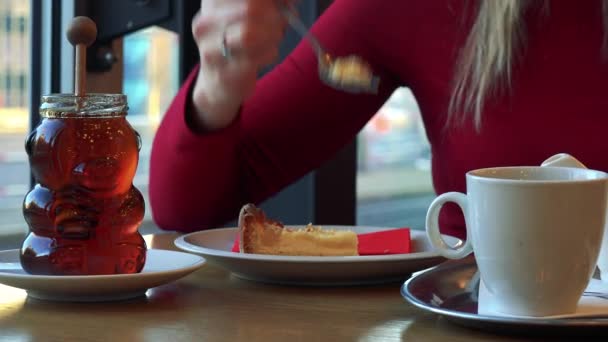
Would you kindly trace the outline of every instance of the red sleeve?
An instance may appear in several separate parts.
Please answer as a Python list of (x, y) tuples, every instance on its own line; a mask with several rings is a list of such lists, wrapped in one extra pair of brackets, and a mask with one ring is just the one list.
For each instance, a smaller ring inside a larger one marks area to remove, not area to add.
[(150, 203), (155, 221), (161, 228), (182, 231), (191, 231), (216, 227), (236, 217), (241, 206), (246, 202), (259, 203), (328, 160), (341, 148), (349, 143), (398, 85), (382, 66), (372, 46), (368, 42), (367, 29), (379, 23), (371, 23), (375, 0), (359, 1), (336, 1), (315, 24), (313, 30), (328, 50), (337, 55), (358, 54), (370, 62), (381, 78), (380, 90), (377, 95), (354, 95), (334, 90), (322, 84), (318, 79), (316, 58), (308, 43), (301, 43), (287, 59), (259, 81), (254, 95), (243, 104), (240, 115), (229, 127), (210, 134), (197, 135), (190, 130), (185, 120), (185, 113), (188, 108), (190, 93), (197, 70), (193, 71), (170, 106), (154, 140), (151, 159), (150, 182)]

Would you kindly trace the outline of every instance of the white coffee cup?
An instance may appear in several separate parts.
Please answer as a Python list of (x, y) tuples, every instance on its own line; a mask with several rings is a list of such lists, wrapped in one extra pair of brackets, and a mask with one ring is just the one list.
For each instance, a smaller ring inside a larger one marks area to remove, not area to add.
[[(522, 316), (548, 316), (572, 313), (576, 311), (577, 304), (594, 271), (600, 249), (606, 218), (608, 175), (604, 172), (579, 168), (530, 166), (532, 167), (502, 167), (473, 170), (466, 174), (467, 194), (452, 192), (440, 195), (433, 201), (428, 209), (426, 222), (428, 238), (439, 253), (448, 258), (462, 258), (474, 251), (482, 282), (489, 295), (485, 297), (493, 303), (484, 303), (498, 314)], [(447, 202), (454, 202), (462, 208), (467, 229), (467, 240), (462, 246), (450, 247), (441, 237), (438, 221), (440, 208)]]
[[(608, 282), (608, 220), (607, 218), (599, 256), (597, 263), (597, 266), (600, 272), (600, 277), (603, 282)], [(562, 153), (553, 156), (542, 163), (542, 166), (549, 167), (568, 167), (581, 168), (586, 169), (586, 166), (575, 158), (568, 154)], [(608, 209), (607, 214), (608, 216)]]

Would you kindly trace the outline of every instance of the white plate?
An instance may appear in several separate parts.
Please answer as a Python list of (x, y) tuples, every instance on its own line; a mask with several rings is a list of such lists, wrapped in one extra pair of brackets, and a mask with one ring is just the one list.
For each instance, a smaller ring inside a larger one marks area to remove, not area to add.
[(122, 300), (145, 295), (146, 290), (178, 279), (198, 269), (206, 262), (199, 256), (181, 252), (156, 249), (151, 249), (147, 251), (146, 263), (141, 273), (133, 274), (74, 276), (62, 276), (30, 275), (22, 269), (19, 259), (19, 249), (0, 251), (0, 283), (10, 286), (26, 290), (30, 297), (47, 300), (66, 301), (99, 301)]
[[(418, 271), (437, 264), (445, 260), (434, 251), (427, 239), (424, 231), (411, 230), (412, 253), (406, 254), (362, 256), (323, 257), (303, 256), (281, 256), (237, 253), (231, 251), (236, 236), (239, 228), (223, 228), (191, 233), (178, 237), (175, 242), (176, 246), (186, 251), (203, 255), (209, 262), (220, 266), (230, 271), (237, 277), (256, 281), (285, 284), (304, 285), (352, 285), (376, 283), (395, 281), (402, 281), (408, 278), (412, 272)], [(391, 228), (366, 227), (358, 226), (322, 226), (331, 229), (349, 229), (358, 234), (386, 230)], [(462, 242), (454, 237), (445, 236), (446, 242), (455, 245)], [(297, 228), (303, 226), (293, 226)]]

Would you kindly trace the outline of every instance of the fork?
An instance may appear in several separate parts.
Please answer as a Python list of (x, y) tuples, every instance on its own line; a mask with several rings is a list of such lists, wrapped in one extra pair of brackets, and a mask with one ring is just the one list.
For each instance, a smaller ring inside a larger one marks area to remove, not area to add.
[[(379, 78), (373, 75), (369, 69), (368, 64), (360, 56), (354, 55), (346, 57), (335, 57), (330, 54), (324, 49), (319, 41), (308, 29), (295, 12), (293, 6), (286, 3), (284, 1), (278, 0), (276, 3), (281, 13), (285, 18), (290, 26), (304, 39), (310, 43), (317, 56), (319, 76), (324, 83), (336, 89), (348, 92), (355, 93), (365, 92), (370, 93), (376, 93), (379, 85)], [(336, 79), (334, 69), (338, 64), (342, 64), (349, 63), (355, 67), (368, 72), (372, 75), (368, 82), (344, 82), (340, 79)]]

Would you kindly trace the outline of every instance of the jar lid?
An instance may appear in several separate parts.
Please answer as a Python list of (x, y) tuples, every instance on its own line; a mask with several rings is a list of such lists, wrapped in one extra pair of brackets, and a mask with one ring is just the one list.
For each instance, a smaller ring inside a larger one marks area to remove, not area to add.
[(113, 117), (126, 116), (128, 111), (127, 100), (127, 96), (123, 94), (113, 94), (89, 93), (84, 96), (77, 96), (73, 94), (52, 94), (41, 96), (40, 116), (48, 118), (73, 117)]

